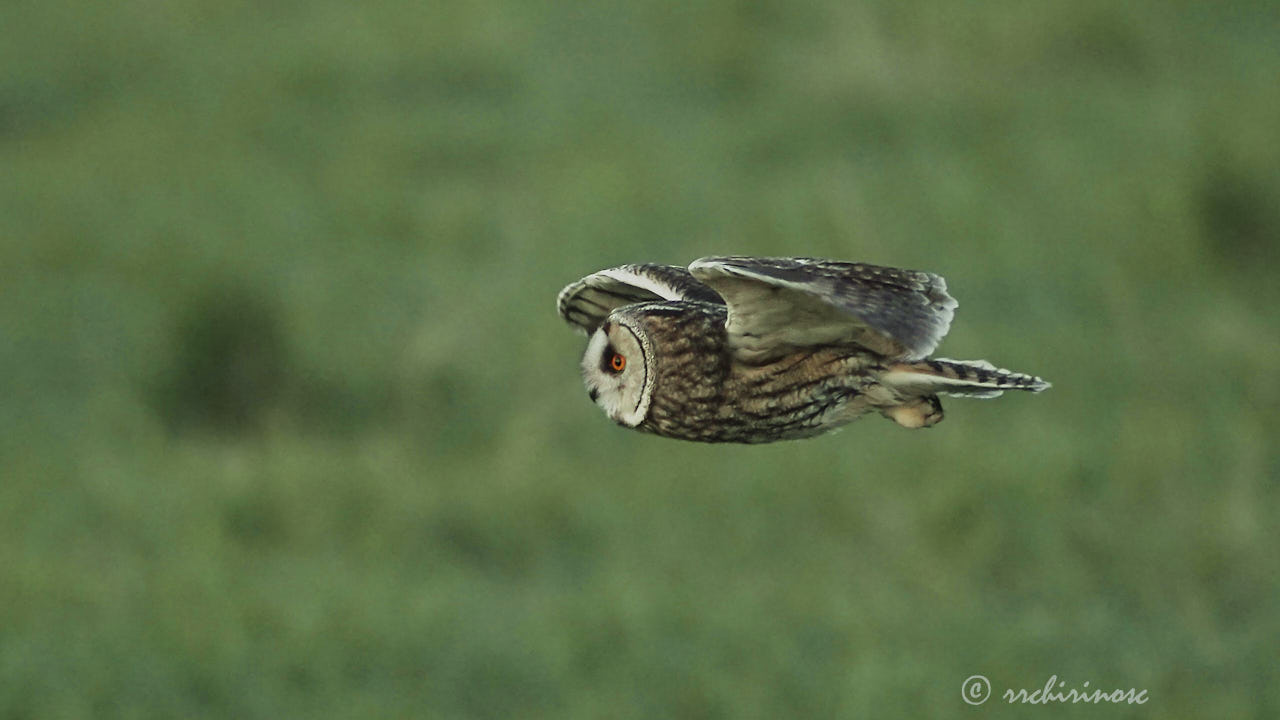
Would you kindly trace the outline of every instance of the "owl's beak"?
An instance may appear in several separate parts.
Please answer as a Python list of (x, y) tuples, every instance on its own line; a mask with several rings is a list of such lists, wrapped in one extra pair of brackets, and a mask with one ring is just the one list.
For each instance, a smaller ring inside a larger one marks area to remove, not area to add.
[(592, 402), (596, 402), (599, 392), (596, 388), (589, 388), (588, 393), (589, 397)]

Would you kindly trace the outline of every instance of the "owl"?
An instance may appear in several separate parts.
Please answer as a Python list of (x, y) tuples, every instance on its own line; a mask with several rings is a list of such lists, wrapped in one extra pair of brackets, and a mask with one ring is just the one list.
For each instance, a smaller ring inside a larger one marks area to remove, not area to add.
[(1041, 378), (998, 368), (984, 360), (962, 361), (929, 357), (950, 326), (957, 305), (941, 277), (931, 273), (811, 258), (724, 257), (701, 258), (687, 268), (656, 264), (626, 265), (597, 272), (565, 287), (556, 298), (559, 316), (589, 337), (580, 366), (589, 398), (619, 425), (666, 437), (703, 442), (761, 443), (817, 436), (874, 411), (906, 428), (932, 427), (944, 418), (939, 395), (992, 398), (1007, 390), (1042, 391), (1050, 386)]

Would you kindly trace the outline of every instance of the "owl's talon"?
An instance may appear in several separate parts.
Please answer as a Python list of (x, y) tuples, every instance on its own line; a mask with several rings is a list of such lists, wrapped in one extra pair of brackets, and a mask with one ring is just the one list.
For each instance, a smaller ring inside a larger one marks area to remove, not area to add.
[(940, 401), (937, 396), (930, 396), (923, 398), (919, 398), (909, 403), (882, 410), (882, 414), (887, 418), (892, 420), (901, 426), (910, 429), (929, 428), (941, 421), (944, 416)]

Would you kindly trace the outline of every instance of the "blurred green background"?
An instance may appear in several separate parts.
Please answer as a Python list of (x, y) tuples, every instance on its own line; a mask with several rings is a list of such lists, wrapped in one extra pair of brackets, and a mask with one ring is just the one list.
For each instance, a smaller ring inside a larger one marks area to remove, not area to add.
[[(0, 718), (118, 717), (763, 718), (983, 716), (1233, 718), (1280, 716), (1280, 422), (1280, 290), (1280, 5), (1273, 2), (876, 2), (737, 0), (702, 2), (89, 2), (10, 0), (0, 6)], [(872, 417), (826, 438), (756, 447), (691, 445), (619, 430), (588, 402), (575, 367), (584, 344), (553, 312), (559, 287), (599, 268), (630, 262), (683, 263), (710, 253), (821, 256), (935, 270), (962, 304), (941, 355), (989, 360), (1052, 380), (1049, 393), (949, 403), (945, 423), (916, 433)], [(959, 697), (962, 680), (986, 674), (995, 689), (1040, 687), (1054, 673), (1073, 686), (1147, 688), (1151, 702), (1139, 707), (969, 708)]]

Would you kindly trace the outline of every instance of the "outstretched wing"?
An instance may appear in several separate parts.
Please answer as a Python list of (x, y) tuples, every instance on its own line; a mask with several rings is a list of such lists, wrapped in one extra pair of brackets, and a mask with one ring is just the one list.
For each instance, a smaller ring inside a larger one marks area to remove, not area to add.
[(692, 300), (724, 305), (724, 300), (713, 290), (696, 279), (683, 267), (655, 264), (632, 264), (603, 270), (583, 278), (563, 288), (557, 298), (557, 308), (561, 317), (585, 333), (592, 333), (616, 307), (657, 300)]
[(743, 362), (762, 362), (798, 347), (852, 343), (891, 359), (915, 360), (929, 355), (948, 330), (957, 304), (947, 292), (943, 278), (929, 273), (862, 264), (804, 258), (707, 257), (693, 262), (689, 272), (721, 295), (729, 307), (727, 326), (731, 346)]

